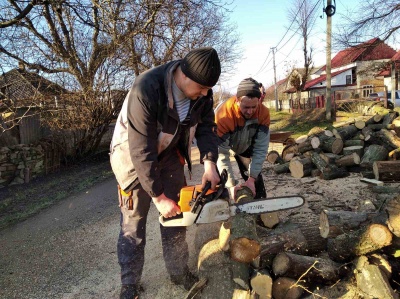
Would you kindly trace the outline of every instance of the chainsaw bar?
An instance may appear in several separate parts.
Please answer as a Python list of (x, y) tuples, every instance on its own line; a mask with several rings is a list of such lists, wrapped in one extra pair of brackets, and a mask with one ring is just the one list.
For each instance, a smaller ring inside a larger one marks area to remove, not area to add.
[(250, 202), (242, 204), (235, 204), (232, 206), (236, 207), (236, 213), (241, 212), (252, 214), (261, 214), (270, 212), (279, 211), (300, 207), (305, 204), (305, 199), (301, 196), (295, 195), (290, 196), (276, 197), (268, 198), (264, 198), (256, 199)]

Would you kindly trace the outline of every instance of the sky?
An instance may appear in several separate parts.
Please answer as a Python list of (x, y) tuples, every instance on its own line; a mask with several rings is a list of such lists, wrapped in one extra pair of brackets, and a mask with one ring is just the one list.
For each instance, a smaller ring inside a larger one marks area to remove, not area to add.
[[(221, 85), (223, 90), (235, 93), (238, 85), (240, 81), (248, 77), (252, 77), (267, 87), (274, 85), (273, 56), (271, 50), (272, 47), (276, 47), (275, 59), (276, 69), (276, 80), (278, 81), (284, 78), (288, 68), (288, 65), (300, 67), (304, 64), (302, 49), (302, 39), (300, 35), (294, 33), (295, 30), (288, 30), (290, 23), (288, 16), (288, 10), (295, 0), (236, 0), (231, 6), (233, 11), (230, 15), (231, 22), (236, 23), (238, 32), (241, 38), (241, 46), (244, 52), (242, 59), (235, 67), (236, 71), (234, 75), (227, 78), (222, 78)], [(326, 64), (326, 26), (327, 20), (325, 15), (322, 10), (326, 5), (326, 0), (320, 0), (317, 9), (317, 18), (311, 40), (311, 44), (314, 49), (313, 53), (314, 66), (322, 66)], [(357, 4), (360, 0), (336, 0), (336, 13), (332, 18), (332, 34), (334, 34), (334, 28), (340, 18), (340, 14), (350, 10), (354, 10)], [(298, 29), (294, 23), (291, 29)], [(332, 58), (336, 54), (332, 48)], [(317, 0), (312, 3), (319, 2)]]

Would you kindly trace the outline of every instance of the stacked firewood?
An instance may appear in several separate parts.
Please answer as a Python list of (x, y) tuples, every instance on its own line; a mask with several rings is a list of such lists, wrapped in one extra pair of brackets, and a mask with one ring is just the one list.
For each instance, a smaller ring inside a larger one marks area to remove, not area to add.
[[(276, 299), (287, 298), (379, 298), (398, 299), (400, 290), (400, 196), (394, 196), (377, 210), (355, 212), (322, 210), (319, 217), (312, 213), (299, 213), (284, 223), (279, 223), (273, 228), (265, 227), (263, 222), (251, 215), (239, 213), (226, 222), (207, 225), (198, 227), (195, 242), (199, 250), (198, 265), (202, 291), (198, 290), (186, 298), (225, 298), (229, 299), (250, 298), (272, 298)], [(239, 196), (247, 200), (252, 200), (250, 191), (243, 188)]]
[(310, 130), (308, 134), (297, 138), (295, 143), (285, 146), (281, 153), (270, 151), (267, 156), (267, 160), (275, 165), (274, 170), (277, 174), (290, 172), (293, 177), (298, 178), (313, 176), (328, 180), (347, 176), (351, 172), (359, 172), (367, 179), (373, 179), (379, 181), (400, 181), (400, 117), (397, 111), (390, 110), (386, 115), (377, 114), (367, 119), (360, 118), (334, 124), (331, 128), (324, 128), (316, 127)]

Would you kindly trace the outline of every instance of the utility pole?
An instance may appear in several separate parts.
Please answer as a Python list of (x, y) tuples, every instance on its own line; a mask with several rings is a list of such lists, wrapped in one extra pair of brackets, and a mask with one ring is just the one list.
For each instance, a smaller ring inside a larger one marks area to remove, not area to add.
[(272, 51), (273, 57), (273, 61), (274, 77), (274, 93), (275, 101), (276, 111), (278, 111), (278, 99), (277, 88), (276, 73), (275, 56), (275, 51), (276, 47), (272, 47), (271, 49)]
[(332, 6), (332, 2), (331, 0), (327, 0), (327, 7), (325, 8), (325, 12), (327, 16), (327, 30), (326, 53), (326, 103), (325, 108), (326, 106), (326, 120), (330, 121), (332, 120), (331, 89), (331, 40), (332, 22), (331, 18), (333, 14), (329, 11), (328, 11)]

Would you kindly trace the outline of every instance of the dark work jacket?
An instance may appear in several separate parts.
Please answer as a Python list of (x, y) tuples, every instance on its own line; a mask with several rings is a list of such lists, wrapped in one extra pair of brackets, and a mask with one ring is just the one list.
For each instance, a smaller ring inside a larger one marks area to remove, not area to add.
[(110, 159), (112, 168), (118, 182), (123, 190), (128, 191), (139, 182), (147, 193), (152, 197), (160, 196), (163, 192), (163, 183), (160, 179), (160, 168), (158, 167), (160, 156), (170, 151), (179, 151), (188, 164), (189, 170), (191, 170), (190, 153), (193, 138), (196, 138), (201, 160), (209, 160), (216, 163), (218, 155), (218, 140), (214, 118), (212, 91), (206, 96), (192, 101), (189, 112), (189, 125), (185, 126), (180, 125), (179, 117), (173, 102), (172, 89), (173, 71), (180, 65), (180, 59), (146, 71), (137, 77), (124, 102), (116, 124), (110, 148)]

